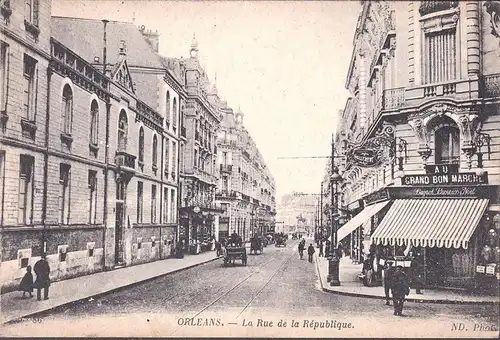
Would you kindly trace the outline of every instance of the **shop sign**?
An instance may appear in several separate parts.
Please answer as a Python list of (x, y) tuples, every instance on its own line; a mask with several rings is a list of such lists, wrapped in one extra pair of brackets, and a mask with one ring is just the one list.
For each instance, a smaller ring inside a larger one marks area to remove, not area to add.
[(459, 164), (434, 164), (432, 165), (426, 165), (425, 168), (427, 174), (439, 174), (454, 173), (458, 173), (459, 169)]
[(393, 161), (394, 158), (393, 137), (387, 134), (381, 134), (358, 144), (351, 144), (346, 153), (346, 158), (348, 163), (363, 167), (371, 167), (376, 166)]
[(403, 176), (402, 181), (404, 185), (453, 185), (476, 184), (488, 184), (488, 177), (487, 173), (482, 174), (478, 175), (474, 173), (435, 173), (437, 174), (417, 175), (409, 175)]
[(458, 186), (454, 187), (446, 186), (436, 186), (428, 187), (424, 186), (418, 187), (390, 187), (390, 197), (393, 199), (418, 198), (436, 198), (440, 197), (447, 198), (478, 197), (493, 198), (495, 186), (483, 185), (485, 186)]
[(476, 268), (476, 272), (481, 273), (485, 273), (485, 266), (481, 266), (479, 264)]
[(348, 204), (347, 209), (351, 211), (355, 210), (360, 208), (361, 206), (360, 200), (355, 200), (357, 201), (351, 202), (352, 203)]
[(375, 203), (388, 200), (390, 199), (390, 195), (388, 189), (384, 189), (379, 191), (372, 193), (368, 195), (364, 198), (365, 204), (365, 205), (369, 205)]

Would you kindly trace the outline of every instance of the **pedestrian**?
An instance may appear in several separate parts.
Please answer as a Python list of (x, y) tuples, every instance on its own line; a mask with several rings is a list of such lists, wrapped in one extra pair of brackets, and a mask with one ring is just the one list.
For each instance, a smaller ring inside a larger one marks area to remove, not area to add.
[(404, 304), (405, 296), (409, 294), (409, 285), (407, 275), (403, 271), (401, 266), (397, 266), (395, 271), (392, 277), (392, 283), (391, 287), (394, 307), (394, 315), (402, 316), (403, 304)]
[(25, 294), (28, 293), (30, 298), (34, 295), (32, 295), (33, 289), (33, 279), (32, 268), (29, 264), (26, 268), (26, 273), (22, 279), (19, 285), (18, 291), (22, 291), (23, 293), (22, 297), (25, 298)]
[(318, 256), (321, 257), (323, 256), (324, 257), (323, 247), (323, 243), (321, 240), (319, 243), (319, 252)]
[(299, 255), (301, 260), (303, 259), (304, 245), (301, 241), (298, 246)]
[(383, 272), (383, 283), (385, 294), (386, 301), (386, 305), (390, 306), (390, 293), (394, 271), (393, 262), (388, 260), (385, 264)]
[(312, 244), (313, 243), (311, 243), (308, 248), (308, 259), (311, 264), (313, 261), (313, 255), (315, 252), (315, 250)]
[(49, 288), (50, 284), (50, 268), (48, 263), (46, 259), (46, 255), (47, 254), (43, 253), (40, 260), (36, 262), (33, 269), (37, 277), (34, 285), (37, 290), (37, 300), (41, 300), (41, 290), (44, 289), (44, 300), (48, 299)]
[(221, 243), (218, 241), (216, 241), (215, 244), (216, 252), (216, 256), (219, 257), (221, 253)]

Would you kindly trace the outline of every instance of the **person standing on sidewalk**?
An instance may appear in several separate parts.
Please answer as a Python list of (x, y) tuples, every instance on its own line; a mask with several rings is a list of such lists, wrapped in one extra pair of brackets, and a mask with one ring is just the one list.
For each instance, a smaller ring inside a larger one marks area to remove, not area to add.
[(319, 252), (318, 256), (321, 257), (323, 256), (324, 257), (323, 247), (323, 243), (320, 239), (319, 244)]
[(50, 284), (50, 268), (48, 263), (46, 259), (46, 255), (47, 254), (43, 253), (40, 260), (35, 263), (34, 267), (34, 271), (36, 275), (36, 280), (34, 284), (37, 290), (37, 300), (41, 301), (41, 290), (44, 289), (44, 300), (48, 299), (49, 288)]
[(388, 260), (385, 264), (383, 272), (383, 283), (385, 294), (386, 301), (386, 305), (390, 306), (390, 293), (394, 271), (393, 262)]
[(308, 248), (308, 259), (311, 264), (313, 261), (313, 255), (315, 252), (314, 246), (311, 244), (313, 243), (311, 243)]
[(405, 296), (409, 294), (410, 290), (407, 275), (403, 271), (401, 266), (397, 266), (394, 274), (392, 278), (392, 292), (394, 308), (394, 315), (402, 316), (403, 304), (404, 304)]
[(301, 261), (303, 259), (303, 255), (304, 249), (305, 248), (303, 243), (301, 241), (298, 246), (298, 250)]

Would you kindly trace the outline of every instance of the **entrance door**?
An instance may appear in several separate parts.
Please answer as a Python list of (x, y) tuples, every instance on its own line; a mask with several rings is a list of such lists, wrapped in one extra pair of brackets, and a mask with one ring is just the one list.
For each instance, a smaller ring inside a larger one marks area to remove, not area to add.
[(444, 248), (426, 248), (426, 281), (426, 285), (431, 286), (442, 286), (444, 278), (445, 268), (445, 255)]
[(116, 206), (115, 239), (115, 265), (119, 265), (123, 264), (124, 260), (124, 252), (123, 235), (124, 213), (124, 203), (121, 201), (116, 201)]

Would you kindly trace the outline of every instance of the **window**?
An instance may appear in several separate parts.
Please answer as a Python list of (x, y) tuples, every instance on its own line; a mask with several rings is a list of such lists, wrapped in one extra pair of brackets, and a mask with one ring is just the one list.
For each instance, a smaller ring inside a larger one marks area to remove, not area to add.
[(90, 143), (96, 146), (98, 143), (98, 119), (99, 109), (98, 104), (96, 100), (93, 100), (91, 104), (90, 113), (91, 117), (90, 126)]
[(175, 181), (177, 169), (177, 162), (176, 158), (177, 154), (177, 145), (175, 141), (172, 141), (172, 176)]
[(184, 158), (183, 160), (184, 154), (184, 144), (181, 143), (180, 146), (179, 159), (180, 167), (179, 171), (183, 172), (184, 170)]
[(18, 222), (21, 224), (32, 224), (33, 214), (33, 201), (34, 195), (33, 191), (34, 189), (33, 185), (34, 181), (33, 179), (34, 173), (34, 158), (30, 156), (26, 155), (21, 155), (20, 158), (19, 189), (19, 195), (18, 199), (19, 203), (18, 218)]
[(153, 171), (157, 172), (156, 171), (158, 167), (157, 166), (157, 138), (156, 133), (153, 137), (152, 157), (152, 165)]
[(0, 111), (6, 111), (7, 95), (7, 90), (8, 76), (7, 78), (8, 70), (8, 45), (2, 41), (0, 41)]
[(88, 173), (88, 177), (89, 199), (89, 224), (95, 224), (97, 219), (97, 215), (96, 211), (97, 205), (97, 172), (93, 170), (89, 170)]
[(144, 163), (144, 131), (143, 127), (140, 127), (139, 134), (139, 148), (138, 152), (139, 158), (139, 164), (142, 168), (142, 164)]
[(173, 102), (172, 115), (173, 113), (172, 124), (175, 129), (177, 125), (177, 102), (175, 97), (173, 98)]
[(428, 84), (447, 81), (456, 79), (456, 68), (459, 63), (456, 48), (456, 31), (455, 27), (450, 29), (443, 30), (436, 32), (430, 32), (425, 34), (423, 59), (424, 65), (424, 83)]
[(137, 192), (137, 222), (138, 224), (142, 223), (143, 219), (143, 182), (138, 181)]
[(435, 131), (435, 154), (436, 158), (435, 160), (436, 164), (458, 164), (460, 160), (460, 137), (458, 128), (450, 126), (444, 126)]
[(63, 223), (69, 224), (70, 210), (70, 200), (71, 202), (70, 194), (71, 196), (70, 189), (70, 172), (71, 166), (62, 162), (60, 165), (59, 186), (59, 224), (65, 224)]
[(152, 185), (151, 192), (151, 223), (154, 224), (156, 223), (156, 210), (157, 206), (156, 197), (156, 185)]
[(165, 164), (164, 173), (165, 175), (165, 179), (168, 179), (169, 169), (169, 151), (170, 143), (168, 138), (166, 139), (165, 140), (165, 160), (164, 158)]
[(167, 124), (167, 129), (170, 122), (170, 95), (169, 91), (167, 91), (166, 98), (166, 106), (165, 117)]
[(25, 0), (25, 20), (33, 25), (38, 27), (39, 11), (39, 0)]
[(194, 167), (197, 167), (198, 165), (198, 150), (194, 150)]
[(174, 189), (171, 189), (171, 222), (174, 223), (175, 223), (176, 219), (176, 207), (175, 205), (176, 201), (175, 197), (175, 193)]
[(63, 132), (67, 134), (71, 134), (72, 128), (73, 105), (73, 96), (71, 88), (67, 83), (63, 88), (62, 103), (62, 112), (63, 128)]
[(120, 113), (119, 121), (118, 126), (118, 150), (121, 151), (126, 151), (127, 146), (128, 126), (127, 116), (124, 110), (123, 109)]
[(169, 208), (168, 210), (169, 202), (168, 188), (164, 188), (164, 200), (163, 219), (163, 223), (168, 223), (168, 216)]
[(24, 57), (23, 85), (24, 93), (23, 97), (24, 113), (26, 119), (30, 121), (34, 121), (35, 112), (34, 108), (35, 98), (35, 76), (36, 62), (37, 61), (25, 54)]

